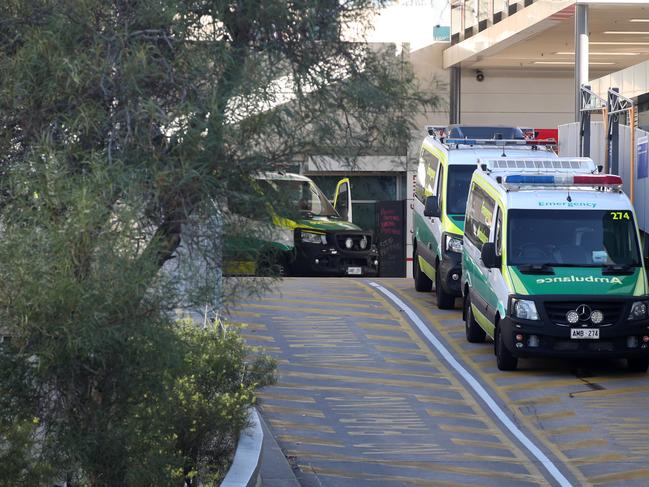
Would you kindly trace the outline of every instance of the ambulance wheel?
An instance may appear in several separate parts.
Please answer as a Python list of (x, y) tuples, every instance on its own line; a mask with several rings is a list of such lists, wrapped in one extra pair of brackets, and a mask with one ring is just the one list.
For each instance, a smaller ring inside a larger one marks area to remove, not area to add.
[(432, 282), (430, 278), (422, 271), (419, 265), (418, 255), (416, 247), (413, 254), (413, 275), (415, 286), (416, 291), (421, 292), (428, 292), (432, 290)]
[(257, 276), (262, 277), (287, 277), (291, 275), (290, 265), (286, 256), (280, 251), (268, 247), (261, 252), (257, 262)]
[(486, 333), (478, 324), (473, 314), (469, 296), (467, 296), (464, 301), (465, 330), (467, 341), (471, 343), (483, 343), (486, 339)]
[(497, 362), (497, 366), (499, 370), (506, 371), (511, 371), (516, 369), (517, 365), (518, 359), (511, 354), (511, 353), (506, 347), (503, 341), (502, 335), (499, 327), (497, 327), (495, 332), (496, 336), (494, 341), (495, 345), (495, 353)]
[(629, 371), (638, 372), (646, 372), (649, 368), (649, 357), (643, 357), (641, 358), (631, 358), (627, 359), (627, 363)]
[(439, 269), (439, 265), (436, 266), (435, 281), (436, 302), (438, 309), (454, 309), (455, 300), (455, 296), (445, 292), (441, 284), (441, 279)]

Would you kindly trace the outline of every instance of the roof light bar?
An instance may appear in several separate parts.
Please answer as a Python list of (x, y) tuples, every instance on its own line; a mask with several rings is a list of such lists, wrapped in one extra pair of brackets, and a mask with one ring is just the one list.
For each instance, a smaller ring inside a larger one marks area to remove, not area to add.
[(556, 145), (555, 139), (546, 139), (542, 140), (530, 139), (482, 139), (449, 138), (444, 141), (449, 145), (492, 145), (496, 146), (515, 145), (544, 146)]
[(608, 186), (621, 186), (623, 183), (621, 176), (607, 174), (597, 175), (571, 175), (567, 174), (543, 175), (527, 175), (518, 174), (505, 176), (504, 185), (516, 185), (514, 186), (527, 185), (560, 186)]

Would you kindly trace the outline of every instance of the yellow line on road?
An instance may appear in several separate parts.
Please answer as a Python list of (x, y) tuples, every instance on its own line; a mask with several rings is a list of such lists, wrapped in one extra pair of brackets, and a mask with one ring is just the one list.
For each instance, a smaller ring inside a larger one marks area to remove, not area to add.
[[(376, 313), (335, 309), (335, 307), (327, 308), (308, 307), (300, 310), (306, 316), (299, 318), (306, 321), (308, 318), (308, 314), (318, 314), (342, 316), (361, 317), (366, 317), (370, 318), (381, 319), (382, 313), (377, 311)], [(246, 305), (250, 308), (281, 311), (290, 311), (295, 312), (295, 307), (290, 305), (286, 306), (274, 305), (264, 305), (253, 303)]]
[(294, 415), (317, 418), (325, 419), (325, 415), (320, 411), (308, 409), (303, 409), (280, 406), (273, 405), (267, 404), (261, 404), (261, 410), (273, 413)]
[(283, 420), (270, 418), (269, 421), (274, 428), (290, 430), (291, 431), (299, 430), (316, 431), (324, 433), (335, 433), (334, 429), (326, 425), (308, 423), (304, 423), (294, 422)]
[[(644, 479), (649, 478), (649, 468), (644, 468), (642, 469), (630, 470), (614, 473), (604, 474), (592, 477), (593, 484), (602, 484), (614, 482), (618, 485), (621, 483), (633, 480)], [(648, 485), (645, 481), (644, 485)]]
[(456, 388), (446, 383), (438, 383), (414, 381), (387, 379), (382, 377), (378, 378), (327, 374), (292, 371), (280, 371), (280, 377), (292, 377), (303, 378), (312, 380), (333, 381), (374, 384), (397, 387), (410, 387), (420, 389), (431, 389), (435, 390), (442, 389), (453, 390)]
[(322, 438), (311, 437), (307, 437), (294, 435), (278, 435), (277, 439), (282, 442), (314, 446), (321, 446), (339, 448), (343, 448), (346, 446), (345, 443), (339, 441), (322, 439)]
[(562, 450), (572, 450), (584, 448), (589, 448), (608, 445), (609, 443), (608, 439), (597, 438), (588, 439), (575, 441), (561, 442), (557, 442)]
[(480, 448), (487, 450), (495, 449), (510, 450), (507, 446), (497, 442), (485, 441), (466, 439), (458, 438), (451, 438), (451, 442), (459, 446), (468, 446)]
[[(516, 408), (512, 408), (512, 412), (516, 417), (518, 421), (527, 426), (544, 446), (558, 458), (575, 477), (580, 485), (588, 485), (588, 481), (581, 471), (570, 464), (570, 460), (561, 450), (557, 445), (550, 441), (539, 428)], [(464, 327), (458, 327), (454, 329), (446, 325), (441, 324), (439, 319), (428, 307), (421, 304), (416, 300), (411, 299), (399, 290), (388, 284), (383, 284), (402, 297), (406, 301), (410, 302), (418, 311), (420, 315), (425, 317), (432, 326), (435, 332), (442, 335), (457, 356), (461, 357), (464, 355), (464, 351), (458, 343), (452, 340), (449, 332), (462, 330)], [(510, 397), (496, 383), (489, 373), (486, 373), (480, 366), (480, 364), (473, 362), (472, 368), (476, 376), (484, 383), (506, 404), (510, 403)], [(528, 456), (512, 443), (512, 448), (516, 448), (517, 455), (520, 455), (529, 462)], [(461, 316), (460, 312), (455, 314), (456, 319), (460, 320)], [(544, 478), (539, 471), (539, 478)]]
[[(432, 472), (440, 472), (480, 478), (490, 478), (534, 482), (538, 480), (529, 475), (513, 473), (499, 469), (491, 470), (483, 468), (466, 466), (462, 465), (465, 461), (445, 458), (434, 461), (408, 461), (381, 459), (374, 460), (361, 457), (353, 457), (337, 454), (320, 454), (303, 451), (300, 456), (307, 457), (311, 460), (318, 460), (347, 463), (365, 463), (402, 468), (409, 468)], [(438, 479), (427, 480), (429, 486), (445, 485), (439, 483)], [(365, 478), (363, 473), (357, 472), (349, 472), (350, 475), (359, 475), (353, 478)], [(320, 472), (327, 468), (318, 465), (316, 469)], [(378, 476), (382, 479), (392, 478), (385, 477), (380, 474), (370, 474)], [(518, 464), (512, 456), (509, 463)], [(504, 457), (497, 457), (500, 463)], [(405, 479), (412, 479), (412, 477), (399, 477)], [(339, 470), (343, 473), (348, 471)]]

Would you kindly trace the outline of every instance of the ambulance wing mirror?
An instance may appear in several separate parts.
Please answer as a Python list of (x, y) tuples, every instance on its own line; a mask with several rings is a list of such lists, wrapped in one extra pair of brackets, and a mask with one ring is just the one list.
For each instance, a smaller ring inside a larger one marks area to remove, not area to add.
[(334, 207), (343, 219), (352, 222), (352, 204), (350, 183), (349, 178), (343, 178), (337, 184), (334, 199)]
[(481, 258), (486, 268), (497, 268), (501, 266), (501, 257), (496, 254), (496, 247), (494, 242), (488, 242), (483, 244), (481, 252)]
[(439, 201), (437, 196), (428, 196), (425, 201), (424, 216), (429, 217), (441, 217), (441, 212), (439, 206)]

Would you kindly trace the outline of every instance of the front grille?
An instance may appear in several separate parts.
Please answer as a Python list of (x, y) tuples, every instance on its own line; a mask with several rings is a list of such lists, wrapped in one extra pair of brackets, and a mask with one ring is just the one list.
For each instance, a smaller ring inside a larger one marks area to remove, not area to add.
[[(599, 310), (603, 313), (604, 317), (602, 324), (611, 324), (619, 321), (624, 310), (624, 302), (559, 302), (549, 301), (545, 303), (545, 309), (549, 319), (554, 323), (569, 324), (566, 318), (566, 313), (572, 310), (576, 310), (578, 306), (584, 304), (590, 307), (591, 311)], [(592, 321), (588, 320), (580, 323), (592, 325)]]
[[(336, 236), (337, 240), (338, 247), (343, 250), (356, 251), (367, 251), (370, 249), (372, 242), (372, 238), (370, 235), (354, 234), (339, 234)], [(345, 244), (345, 243), (348, 238), (352, 238), (353, 244), (352, 249), (348, 249)], [(367, 239), (367, 244), (364, 250), (361, 248), (360, 243), (363, 238)]]

